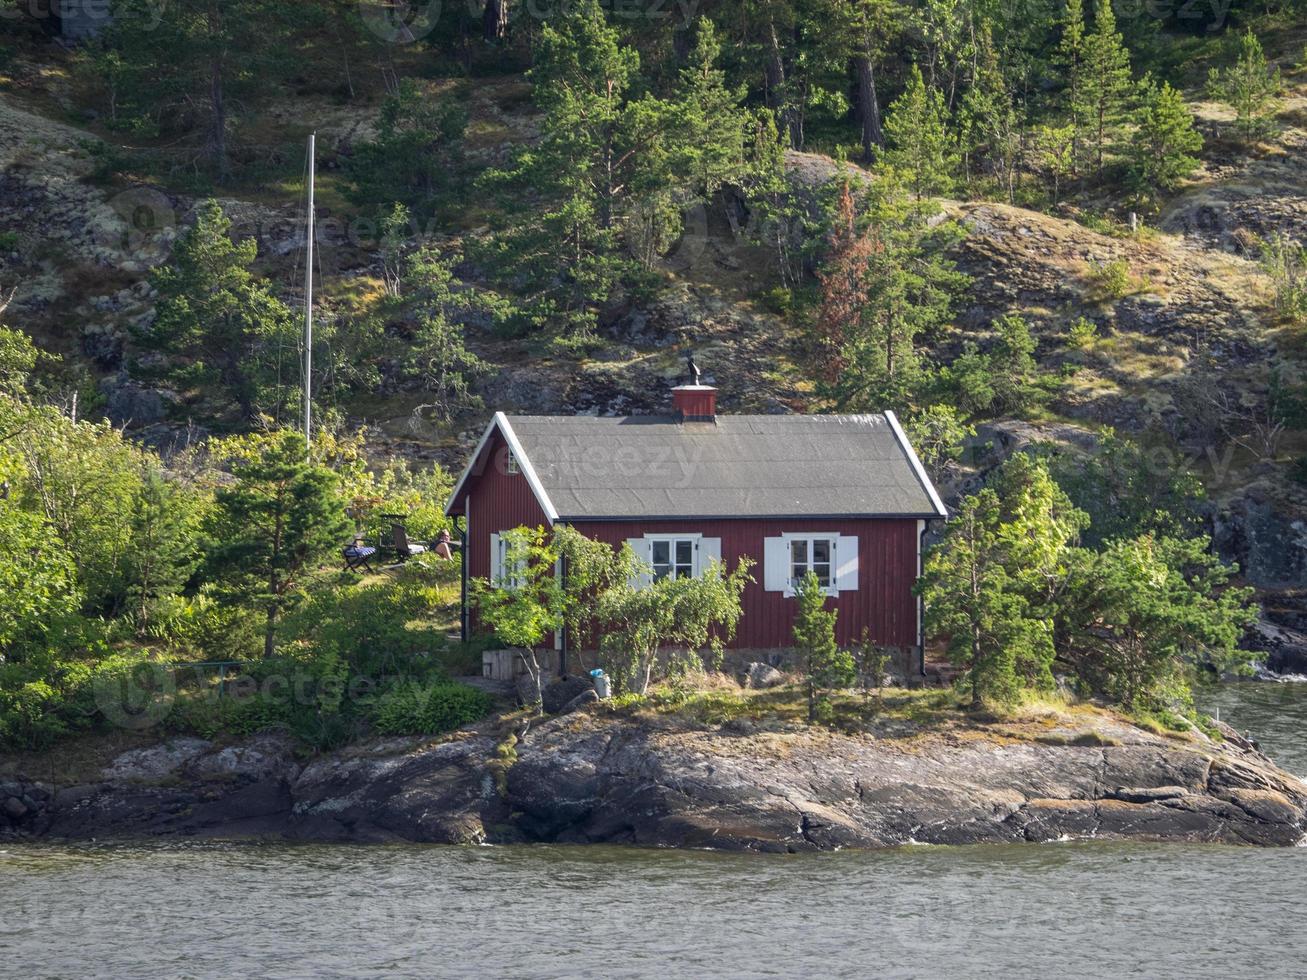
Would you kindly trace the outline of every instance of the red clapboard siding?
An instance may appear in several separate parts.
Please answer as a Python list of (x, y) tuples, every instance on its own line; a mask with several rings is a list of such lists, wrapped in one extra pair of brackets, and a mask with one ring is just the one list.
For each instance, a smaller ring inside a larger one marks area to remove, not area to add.
[(859, 589), (832, 600), (832, 608), (838, 609), (837, 641), (844, 646), (859, 642), (866, 627), (875, 643), (910, 648), (917, 644), (917, 601), (911, 590), (917, 579), (918, 530), (915, 519), (781, 520), (729, 519), (706, 521), (644, 522), (576, 522), (575, 527), (589, 537), (620, 547), (626, 539), (650, 533), (686, 532), (721, 538), (723, 563), (731, 569), (743, 555), (754, 559), (752, 573), (756, 581), (746, 586), (742, 601), (742, 617), (732, 647), (748, 650), (792, 646), (796, 600), (762, 588), (763, 539), (787, 532), (831, 532), (859, 537)]
[(495, 432), (477, 463), (484, 468), (469, 480), (466, 501), (460, 511), (468, 518), (468, 573), (471, 578), (484, 578), (490, 574), (490, 535), (521, 526), (533, 527), (544, 526), (550, 523), (535, 497), (526, 478), (521, 472), (509, 474), (507, 465), (509, 454), (508, 447), (499, 433)]

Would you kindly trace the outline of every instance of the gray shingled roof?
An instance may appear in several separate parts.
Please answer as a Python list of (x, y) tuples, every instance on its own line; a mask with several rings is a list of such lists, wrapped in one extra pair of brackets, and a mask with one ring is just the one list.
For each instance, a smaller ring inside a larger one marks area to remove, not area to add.
[(876, 415), (774, 416), (719, 415), (715, 423), (679, 423), (668, 417), (507, 416), (508, 423), (541, 486), (561, 519), (684, 517), (943, 516), (943, 507), (888, 416)]

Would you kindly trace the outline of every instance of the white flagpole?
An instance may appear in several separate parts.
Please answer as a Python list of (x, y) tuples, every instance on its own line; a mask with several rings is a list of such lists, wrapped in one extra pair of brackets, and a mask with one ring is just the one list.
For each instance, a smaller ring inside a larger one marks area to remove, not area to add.
[(311, 443), (311, 426), (312, 420), (311, 401), (312, 395), (311, 386), (313, 325), (313, 277), (315, 234), (315, 216), (314, 212), (316, 133), (308, 138), (308, 204), (306, 250), (305, 319), (303, 377), (303, 395), (304, 433), (307, 442)]

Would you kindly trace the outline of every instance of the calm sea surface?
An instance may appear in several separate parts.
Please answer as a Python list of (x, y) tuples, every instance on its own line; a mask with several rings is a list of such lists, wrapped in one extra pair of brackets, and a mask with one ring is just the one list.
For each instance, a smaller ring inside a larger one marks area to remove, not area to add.
[[(1279, 977), (1307, 975), (1307, 848), (1280, 850), (1082, 843), (1003, 847), (930, 848), (780, 857), (556, 847), (495, 848), (290, 846), (192, 846), (85, 848), (13, 846), (0, 853), (0, 976), (25, 977), (393, 977), (999, 976)], [(1207, 699), (1226, 721), (1256, 732), (1269, 752), (1291, 771), (1307, 774), (1307, 685), (1227, 686)]]

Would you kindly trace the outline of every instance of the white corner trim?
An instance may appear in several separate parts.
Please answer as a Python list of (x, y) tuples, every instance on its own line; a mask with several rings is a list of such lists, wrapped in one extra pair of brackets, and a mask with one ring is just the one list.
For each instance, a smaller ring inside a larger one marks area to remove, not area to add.
[(525, 453), (504, 412), (495, 412), (493, 423), (498, 424), (521, 471), (526, 478), (537, 500), (550, 522), (556, 521), (559, 515), (543, 486), (531, 462)]
[(912, 467), (917, 477), (926, 491), (939, 517), (947, 517), (948, 513), (934, 486), (906, 436), (894, 412), (887, 409), (884, 414), (901, 446), (905, 452)]
[(464, 487), (496, 428), (501, 432), (539, 504), (550, 522), (556, 521), (559, 515), (539, 480), (517, 437), (503, 412), (496, 412), (488, 424), (460, 478), (451, 493), (445, 509), (446, 516), (450, 515), (450, 509)]

